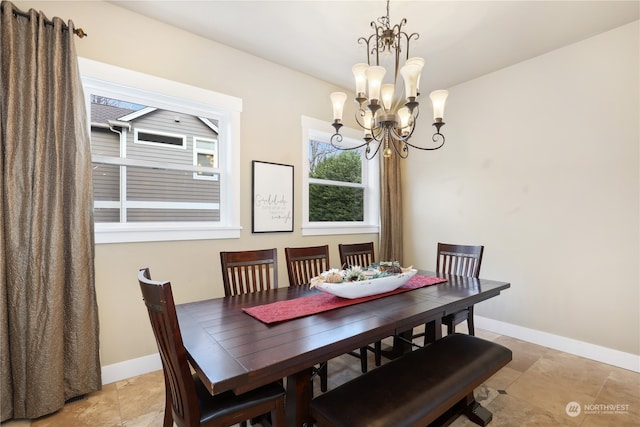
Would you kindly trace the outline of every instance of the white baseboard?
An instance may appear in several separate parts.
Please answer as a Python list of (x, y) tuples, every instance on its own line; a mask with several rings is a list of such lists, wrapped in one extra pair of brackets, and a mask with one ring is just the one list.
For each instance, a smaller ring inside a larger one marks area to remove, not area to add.
[(109, 365), (102, 367), (102, 381), (103, 385), (115, 382), (154, 371), (162, 369), (162, 363), (158, 352), (154, 354)]
[[(474, 319), (476, 327), (492, 332), (551, 348), (636, 372), (640, 372), (640, 356), (588, 343), (503, 322), (476, 315)], [(107, 384), (162, 369), (161, 361), (158, 353), (102, 367), (102, 384)]]
[(479, 328), (492, 332), (551, 348), (568, 353), (636, 372), (640, 372), (640, 356), (601, 346), (536, 330), (491, 319), (476, 315), (474, 319), (475, 325)]

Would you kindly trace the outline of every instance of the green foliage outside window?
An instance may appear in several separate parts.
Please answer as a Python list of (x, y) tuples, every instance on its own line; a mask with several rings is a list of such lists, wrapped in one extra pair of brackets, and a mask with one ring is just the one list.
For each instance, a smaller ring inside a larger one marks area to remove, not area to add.
[[(309, 221), (313, 222), (336, 221), (364, 221), (364, 189), (355, 187), (320, 184), (309, 185)], [(315, 141), (310, 141), (310, 170), (309, 177), (319, 179), (351, 183), (362, 183), (362, 166), (360, 153), (355, 151), (343, 151), (333, 149), (330, 145)]]

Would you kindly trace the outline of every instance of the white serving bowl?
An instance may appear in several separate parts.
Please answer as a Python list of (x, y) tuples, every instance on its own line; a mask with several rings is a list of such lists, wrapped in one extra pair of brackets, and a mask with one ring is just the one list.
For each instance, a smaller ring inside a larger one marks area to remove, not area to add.
[(354, 299), (378, 294), (391, 291), (396, 289), (403, 285), (418, 272), (415, 268), (407, 272), (375, 279), (370, 279), (359, 281), (351, 281), (339, 283), (332, 283), (322, 282), (315, 284), (315, 287), (323, 291), (343, 298)]

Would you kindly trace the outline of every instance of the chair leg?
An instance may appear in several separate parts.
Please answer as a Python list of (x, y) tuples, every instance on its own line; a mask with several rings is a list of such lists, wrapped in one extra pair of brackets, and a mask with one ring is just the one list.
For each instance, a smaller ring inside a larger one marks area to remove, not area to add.
[(474, 306), (470, 306), (468, 309), (468, 315), (467, 319), (468, 329), (469, 335), (475, 335), (474, 316)]
[(271, 415), (272, 427), (285, 427), (285, 405), (284, 398), (277, 400), (275, 408), (271, 411)]
[(374, 350), (375, 362), (376, 366), (381, 366), (381, 352), (382, 354), (381, 345), (381, 341), (377, 341), (374, 345), (375, 352)]
[(368, 369), (367, 358), (367, 349), (366, 347), (362, 347), (361, 346), (360, 351), (361, 369), (362, 373), (366, 373)]
[(321, 386), (321, 390), (322, 392), (326, 392), (328, 388), (328, 363), (324, 362), (320, 368), (319, 377), (320, 375)]

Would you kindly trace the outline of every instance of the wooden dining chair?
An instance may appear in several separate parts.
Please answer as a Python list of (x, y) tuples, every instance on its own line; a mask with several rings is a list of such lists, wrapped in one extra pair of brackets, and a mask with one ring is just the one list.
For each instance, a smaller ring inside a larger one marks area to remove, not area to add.
[(373, 242), (366, 242), (368, 243), (344, 244), (339, 244), (339, 250), (340, 260), (342, 268), (348, 268), (352, 266), (368, 267), (370, 265), (374, 262), (375, 258)]
[(298, 286), (310, 283), (311, 279), (320, 275), (321, 273), (330, 269), (329, 250), (328, 244), (323, 246), (301, 247), (289, 247), (285, 248), (285, 252), (287, 268), (290, 286)]
[(254, 250), (229, 252), (220, 252), (224, 288), (225, 296), (230, 296), (243, 294), (270, 289), (278, 287), (277, 249)]
[(170, 282), (160, 282), (151, 280), (149, 268), (139, 269), (138, 279), (162, 362), (165, 382), (165, 400), (164, 427), (172, 427), (174, 422), (179, 427), (189, 427), (202, 426), (215, 427), (230, 426), (238, 423), (246, 427), (246, 420), (270, 413), (273, 425), (285, 427), (285, 391), (279, 383), (272, 383), (242, 394), (234, 394), (231, 390), (212, 396), (196, 374), (192, 375), (177, 318)]
[[(484, 248), (482, 245), (460, 245), (454, 244), (438, 243), (436, 272), (478, 278), (479, 276)], [(447, 335), (454, 334), (456, 325), (466, 320), (468, 325), (468, 331), (470, 335), (475, 335), (475, 330), (473, 317), (474, 313), (473, 304), (466, 309), (443, 317), (442, 323), (447, 325)]]
[[(323, 272), (328, 270), (330, 267), (329, 248), (327, 244), (323, 246), (303, 247), (286, 247), (285, 252), (288, 276), (290, 286), (300, 286), (310, 283), (311, 279), (318, 276)], [(326, 392), (328, 388), (328, 363), (324, 362), (313, 369), (313, 376), (317, 375), (320, 379), (321, 391)]]
[[(340, 261), (342, 268), (348, 268), (354, 266), (367, 267), (373, 263), (375, 259), (375, 255), (373, 242), (366, 243), (344, 244), (338, 244)], [(347, 353), (360, 359), (362, 372), (366, 373), (368, 369), (368, 363), (367, 352), (370, 351), (374, 354), (376, 367), (381, 365), (381, 341), (373, 342), (373, 347), (370, 345), (360, 348), (359, 353), (353, 352)]]
[[(438, 242), (437, 251), (436, 272), (441, 273), (478, 278), (482, 261), (484, 246), (480, 245), (463, 245), (442, 243)], [(447, 335), (455, 334), (455, 326), (463, 321), (467, 321), (469, 335), (475, 335), (474, 318), (474, 308), (473, 305), (457, 312), (448, 314), (442, 318), (442, 323), (447, 326)], [(417, 338), (425, 334), (416, 334), (411, 338)], [(427, 343), (427, 338), (425, 335), (425, 346)]]

